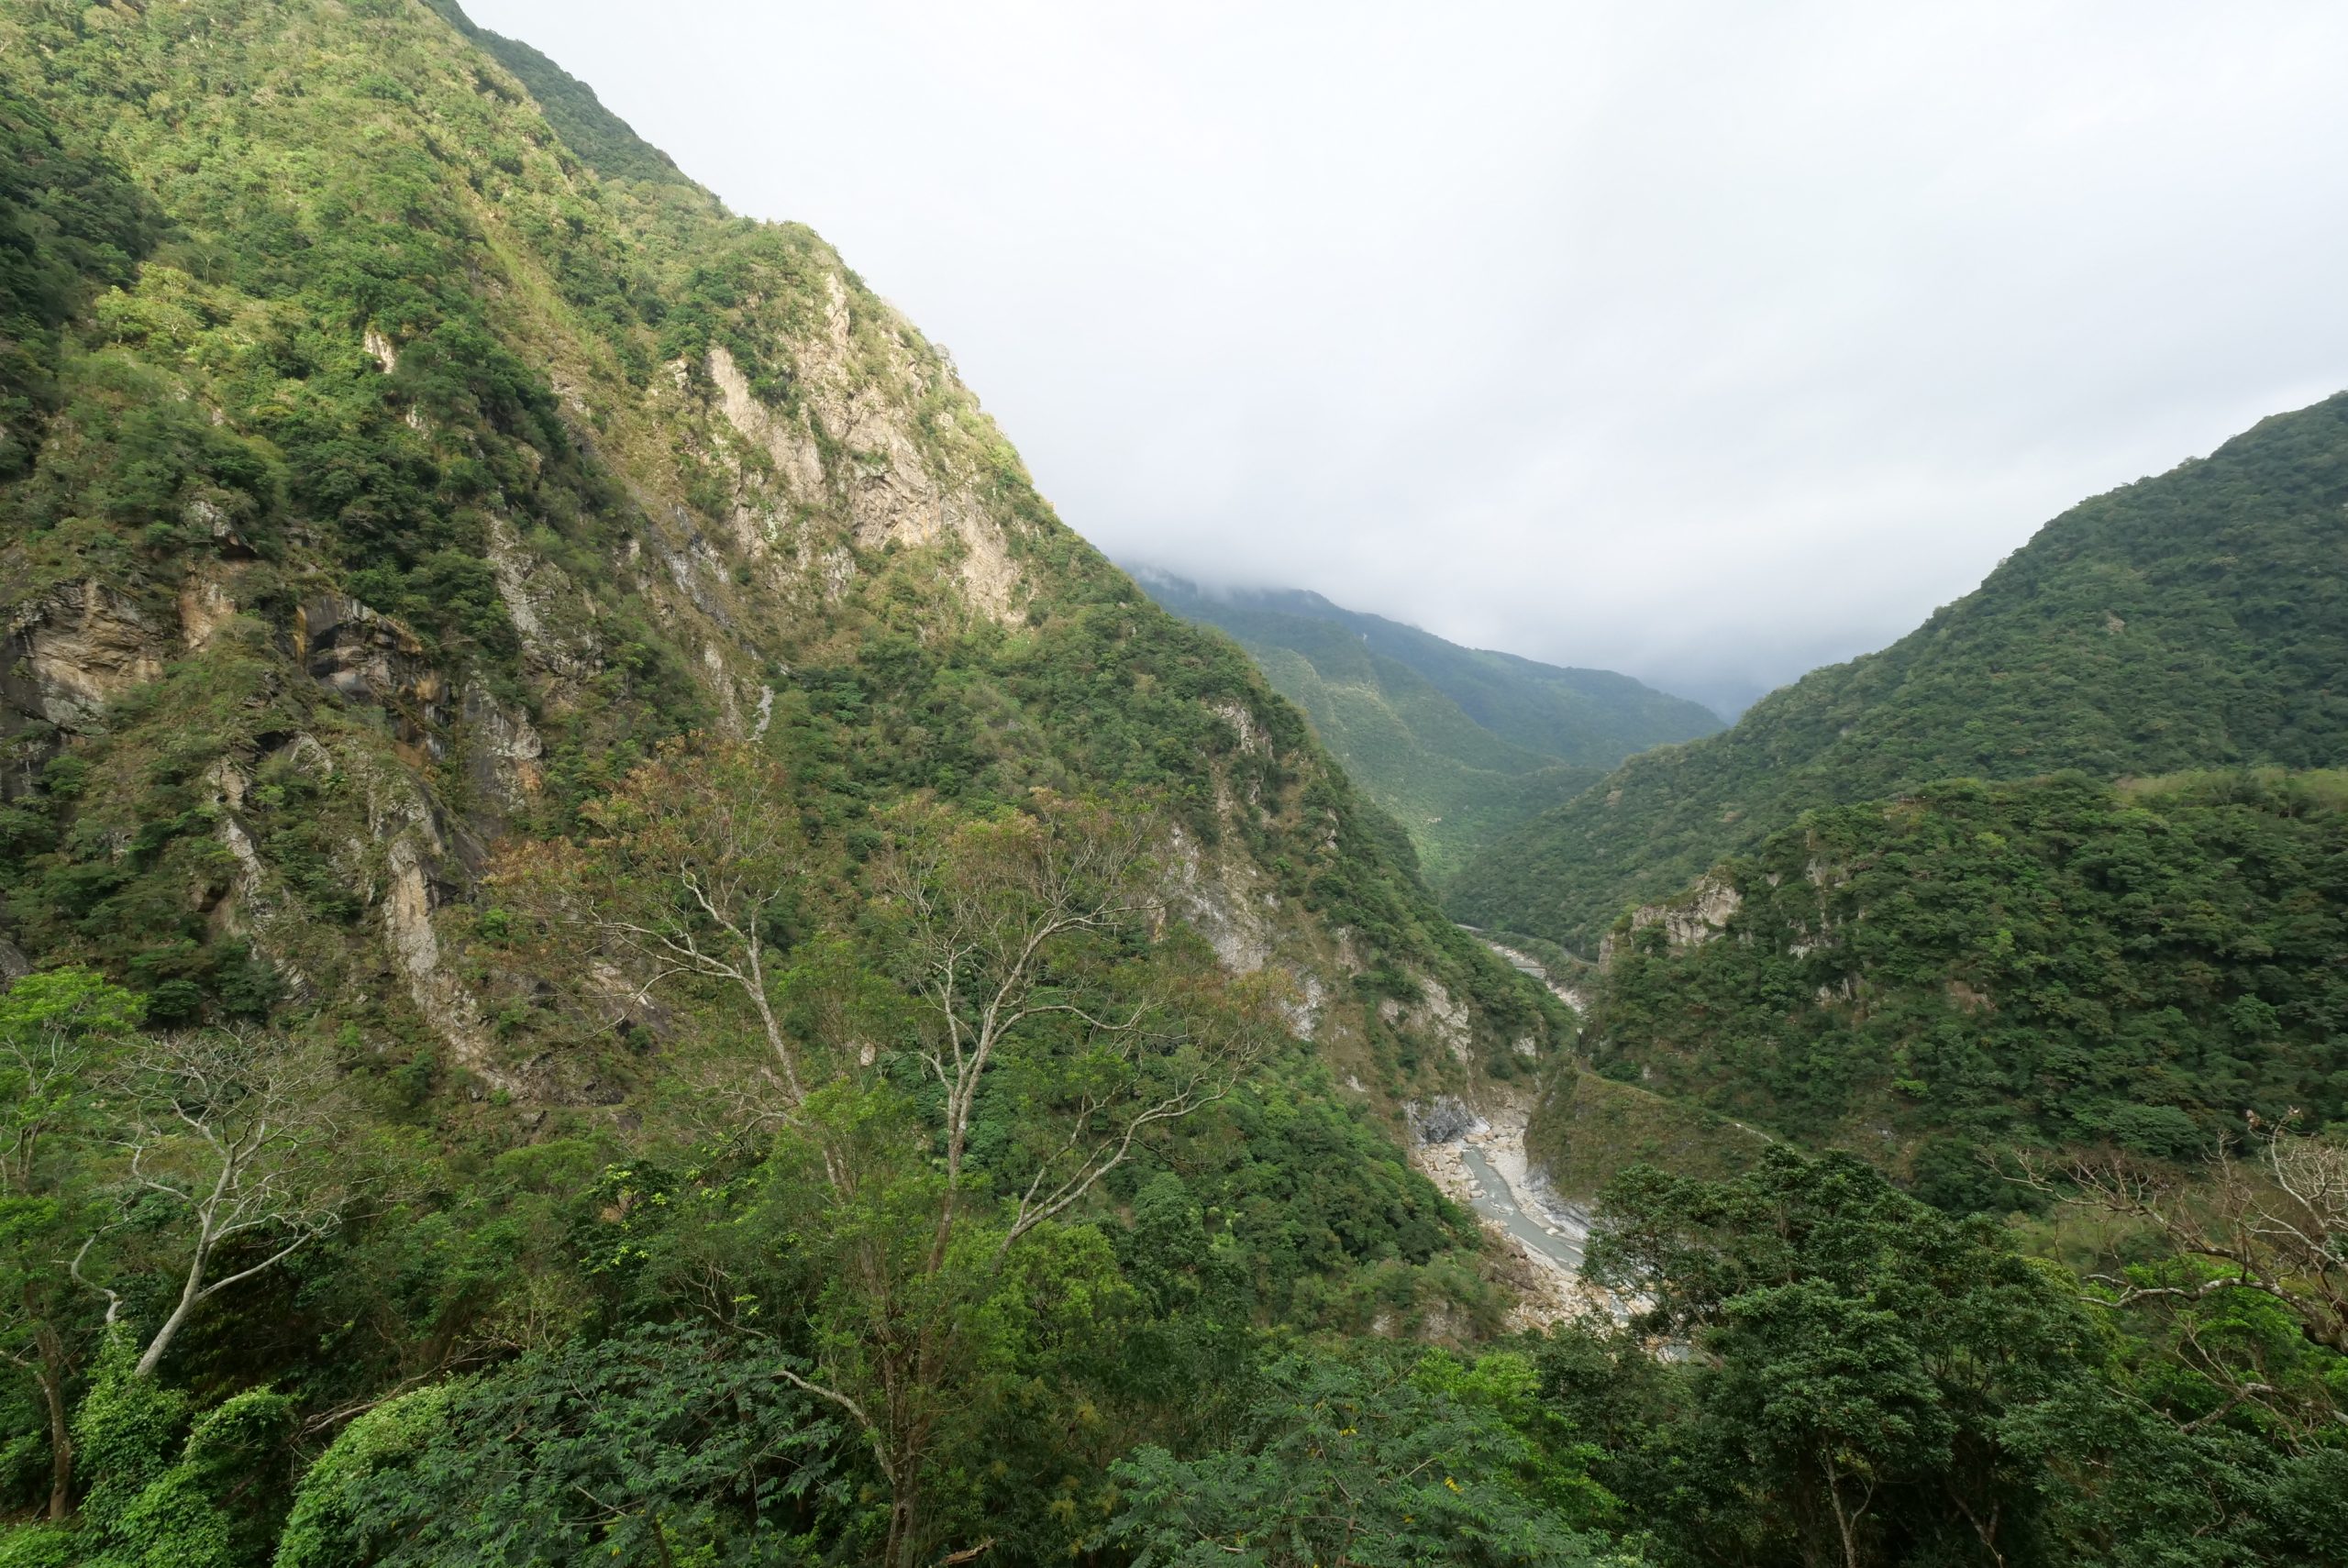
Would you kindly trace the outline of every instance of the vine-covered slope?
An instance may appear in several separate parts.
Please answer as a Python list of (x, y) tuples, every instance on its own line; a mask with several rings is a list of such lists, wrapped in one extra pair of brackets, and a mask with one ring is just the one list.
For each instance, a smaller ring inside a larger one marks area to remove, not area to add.
[(1711, 865), (1814, 807), (1880, 797), (1943, 777), (2019, 778), (2076, 767), (2103, 778), (2240, 764), (2329, 767), (2348, 752), (2348, 394), (2265, 421), (2205, 458), (2086, 502), (2050, 523), (1968, 595), (1885, 651), (1819, 671), (1762, 701), (1722, 735), (1638, 756), (1592, 789), (1511, 834), (1459, 876), (1449, 889), (1456, 913), (1481, 925), (1535, 933), (1587, 952), (1626, 905), (1667, 895)]

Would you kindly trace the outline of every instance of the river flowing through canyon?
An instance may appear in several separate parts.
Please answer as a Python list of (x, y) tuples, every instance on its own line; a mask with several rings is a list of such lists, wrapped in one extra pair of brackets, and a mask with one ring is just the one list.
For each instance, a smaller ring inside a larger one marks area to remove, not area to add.
[[(1459, 1154), (1471, 1187), (1471, 1205), (1480, 1216), (1501, 1226), (1530, 1253), (1578, 1275), (1583, 1260), (1588, 1228), (1561, 1219), (1554, 1225), (1536, 1216), (1532, 1205), (1539, 1201), (1522, 1194), (1500, 1173), (1485, 1152), (1474, 1143), (1463, 1143)], [(1540, 1212), (1554, 1213), (1544, 1204)]]

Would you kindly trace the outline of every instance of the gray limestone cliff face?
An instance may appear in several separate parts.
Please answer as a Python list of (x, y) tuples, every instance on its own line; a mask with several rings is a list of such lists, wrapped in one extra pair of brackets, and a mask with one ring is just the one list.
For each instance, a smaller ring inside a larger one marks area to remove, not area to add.
[[(917, 347), (911, 330), (889, 313), (861, 337), (853, 331), (853, 307), (844, 281), (827, 272), (818, 320), (773, 346), (792, 364), (792, 407), (774, 407), (760, 400), (742, 367), (725, 346), (712, 346), (703, 363), (725, 427), (771, 465), (769, 474), (747, 471), (732, 521), (742, 550), (757, 558), (792, 542), (803, 566), (811, 558), (803, 540), (788, 539), (801, 519), (827, 513), (839, 516), (856, 549), (874, 552), (892, 545), (948, 547), (959, 592), (974, 613), (1000, 623), (1014, 620), (1027, 593), (1005, 518), (981, 493), (988, 452), (969, 412), (951, 407), (961, 392), (942, 359)], [(923, 418), (919, 412), (936, 392), (958, 394)]]
[[(1632, 933), (1660, 926), (1668, 944), (1675, 948), (1697, 945), (1722, 934), (1743, 906), (1743, 896), (1724, 872), (1715, 870), (1675, 900), (1638, 908), (1630, 914), (1628, 931)], [(1621, 948), (1619, 937), (1611, 933), (1601, 941), (1598, 962), (1601, 970), (1609, 966)]]
[[(544, 744), (526, 712), (475, 685), (460, 695), (411, 629), (349, 595), (317, 593), (297, 604), (273, 648), (287, 672), (310, 683), (331, 739), (304, 730), (272, 735), (251, 756), (223, 756), (204, 771), (201, 789), (215, 835), (229, 864), (225, 887), (202, 912), (215, 934), (245, 940), (293, 1000), (314, 999), (315, 976), (300, 954), (318, 934), (291, 911), (280, 876), (249, 820), (256, 776), (353, 778), (365, 799), (364, 831), (341, 846), (339, 874), (372, 911), (384, 960), (455, 1063), (504, 1088), (480, 1007), (449, 965), (431, 921), (448, 889), (464, 884), (485, 840), (539, 789)], [(26, 769), (8, 779), (15, 793), (72, 737), (104, 736), (115, 706), (188, 661), (219, 656), (229, 627), (242, 624), (232, 657), (273, 646), (260, 623), (240, 619), (235, 571), (215, 564), (194, 569), (168, 602), (142, 601), (96, 581), (67, 582), (20, 603), (10, 620), (8, 672), (0, 697), (10, 734), (46, 724), (53, 738), (25, 748)], [(474, 784), (476, 813), (470, 818), (436, 801), (426, 775), (439, 762), (455, 761)]]
[(20, 714), (42, 719), (63, 732), (85, 733), (101, 727), (105, 706), (127, 691), (158, 677), (177, 639), (130, 598), (94, 579), (61, 584), (17, 607), (10, 617), (6, 652), (6, 701)]

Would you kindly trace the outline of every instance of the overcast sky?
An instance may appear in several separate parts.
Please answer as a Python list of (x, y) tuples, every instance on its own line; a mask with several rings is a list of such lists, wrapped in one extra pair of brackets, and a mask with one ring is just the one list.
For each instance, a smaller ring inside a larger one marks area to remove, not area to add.
[(954, 357), (1068, 522), (1114, 557), (1226, 583), (1303, 586), (1470, 644), (1627, 671), (1701, 698), (1727, 699), (1892, 640), (2072, 502), (2200, 454), (2257, 418), (2348, 387), (2348, 6), (2333, 4), (1416, 4), (798, 3), (787, 0), (465, 0), (477, 21), (536, 43), (739, 212), (810, 223)]

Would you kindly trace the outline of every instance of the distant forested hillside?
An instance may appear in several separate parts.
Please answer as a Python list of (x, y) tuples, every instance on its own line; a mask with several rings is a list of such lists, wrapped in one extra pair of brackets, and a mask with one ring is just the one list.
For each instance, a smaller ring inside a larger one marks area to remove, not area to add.
[(1668, 894), (1714, 862), (1818, 806), (1879, 797), (1940, 778), (2016, 778), (2076, 767), (2102, 778), (2242, 764), (2323, 767), (2348, 756), (2348, 394), (2265, 421), (2205, 458), (2088, 501), (2055, 519), (1968, 595), (1885, 651), (1814, 673), (1762, 701), (1721, 736), (1635, 757), (1597, 787), (1506, 835), (1452, 882), (1454, 912), (1479, 924), (1540, 934), (1585, 952), (1628, 904)]
[(2246, 1132), (2244, 1111), (2278, 1123), (2298, 1110), (2315, 1126), (2348, 1118), (2348, 774), (2214, 773), (2118, 788), (2075, 774), (2022, 783), (1944, 782), (1893, 801), (1822, 810), (1724, 864), (1685, 896), (1617, 926), (1585, 1039), (1601, 1072), (1679, 1095), (1811, 1143), (1838, 1143), (1910, 1173), (1926, 1195), (1955, 1207), (2008, 1205), (1980, 1155), (2012, 1147), (2114, 1144), (2151, 1157), (2182, 1157)]
[(1502, 653), (1466, 648), (1411, 626), (1335, 605), (1316, 593), (1287, 589), (1212, 592), (1164, 573), (1143, 570), (1136, 578), (1158, 603), (1187, 619), (1223, 628), (1246, 649), (1279, 692), (1306, 711), (1323, 739), (1366, 793), (1397, 817), (1412, 838), (1430, 879), (1437, 883), (1519, 822), (1582, 790), (1625, 756), (1651, 746), (1712, 733), (1721, 723), (1709, 710), (1611, 671), (1559, 668)]

